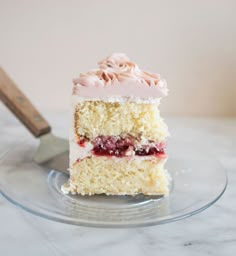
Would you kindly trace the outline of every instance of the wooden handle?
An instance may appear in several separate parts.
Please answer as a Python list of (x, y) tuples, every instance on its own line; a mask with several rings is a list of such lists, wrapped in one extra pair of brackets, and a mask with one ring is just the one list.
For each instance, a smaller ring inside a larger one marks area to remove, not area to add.
[(51, 131), (51, 127), (47, 122), (36, 109), (29, 100), (20, 90), (15, 84), (8, 76), (0, 66), (0, 98), (3, 102), (13, 113), (30, 131), (35, 137), (38, 137)]

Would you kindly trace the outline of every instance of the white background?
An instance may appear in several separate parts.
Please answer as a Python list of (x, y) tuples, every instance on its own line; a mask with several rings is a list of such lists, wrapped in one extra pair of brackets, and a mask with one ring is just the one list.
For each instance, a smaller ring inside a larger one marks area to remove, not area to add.
[(0, 64), (10, 75), (40, 109), (63, 110), (69, 109), (69, 101), (72, 88), (72, 79), (81, 73), (96, 67), (96, 62), (114, 52), (124, 52), (142, 68), (159, 73), (167, 80), (170, 90), (170, 96), (162, 101), (162, 110), (164, 114), (177, 115), (220, 115), (225, 116), (236, 115), (236, 81), (235, 77), (236, 65), (236, 0), (198, 0), (163, 1), (153, 0), (138, 1), (128, 0), (73, 1), (51, 0), (44, 1), (26, 0), (0, 0)]

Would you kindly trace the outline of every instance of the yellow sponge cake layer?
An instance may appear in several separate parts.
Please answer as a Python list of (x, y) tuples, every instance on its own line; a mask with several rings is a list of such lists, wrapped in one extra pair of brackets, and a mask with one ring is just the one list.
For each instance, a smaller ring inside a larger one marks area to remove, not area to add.
[(75, 120), (75, 132), (79, 138), (79, 136), (84, 136), (92, 140), (101, 134), (105, 136), (118, 136), (122, 134), (128, 134), (135, 137), (139, 137), (154, 141), (156, 142), (164, 140), (168, 134), (167, 126), (159, 115), (158, 104), (153, 104), (129, 102), (122, 103), (116, 102), (90, 101), (84, 101), (82, 102), (78, 102), (75, 108), (74, 118)]
[(108, 195), (133, 195), (141, 193), (148, 195), (167, 195), (169, 190), (168, 187), (169, 184), (168, 175), (163, 166), (166, 159), (159, 159), (154, 157), (148, 158), (139, 157), (130, 159), (128, 158), (102, 157), (95, 157), (91, 156), (76, 162), (70, 170), (70, 179), (68, 184), (63, 187), (64, 192), (78, 193), (84, 195), (86, 194), (91, 195), (104, 193)]

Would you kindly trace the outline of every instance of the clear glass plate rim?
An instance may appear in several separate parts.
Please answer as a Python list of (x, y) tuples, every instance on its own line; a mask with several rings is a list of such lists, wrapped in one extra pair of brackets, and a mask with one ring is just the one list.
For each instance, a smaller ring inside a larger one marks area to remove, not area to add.
[(163, 220), (159, 219), (158, 221), (149, 221), (141, 223), (137, 223), (127, 224), (129, 223), (121, 224), (117, 224), (111, 223), (113, 224), (101, 223), (101, 224), (90, 222), (92, 223), (86, 222), (76, 221), (59, 217), (51, 216), (45, 213), (40, 213), (36, 210), (30, 208), (14, 200), (6, 194), (1, 190), (0, 192), (2, 196), (14, 205), (22, 209), (39, 217), (44, 218), (49, 220), (53, 220), (62, 223), (87, 227), (112, 228), (130, 228), (143, 227), (150, 226), (159, 225), (184, 219), (184, 218), (193, 216), (201, 212), (206, 209), (210, 206), (217, 202), (224, 193), (228, 184), (228, 179), (225, 184), (224, 188), (220, 194), (212, 201), (198, 209), (192, 212), (186, 213), (182, 215)]

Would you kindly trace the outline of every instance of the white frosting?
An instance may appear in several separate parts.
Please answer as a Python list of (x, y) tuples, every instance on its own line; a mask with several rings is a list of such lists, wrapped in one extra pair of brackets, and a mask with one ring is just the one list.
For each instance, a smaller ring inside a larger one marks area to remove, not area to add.
[(70, 165), (71, 165), (79, 159), (82, 159), (88, 156), (91, 156), (91, 150), (93, 149), (93, 145), (89, 142), (85, 143), (84, 147), (82, 147), (75, 142), (76, 141), (71, 140), (70, 143)]
[[(87, 157), (91, 156), (95, 157), (92, 152), (93, 146), (90, 142), (86, 143), (84, 148), (80, 146), (76, 143), (71, 141), (70, 146), (70, 166), (72, 166), (77, 160), (81, 160)], [(152, 160), (158, 158), (155, 156), (151, 156), (153, 155), (147, 156), (136, 156), (133, 154), (131, 154), (124, 157), (128, 158), (138, 161), (148, 160)], [(124, 158), (123, 157), (109, 156), (109, 158), (111, 158), (115, 161), (119, 161)], [(158, 159), (161, 161), (165, 161), (167, 157), (166, 155), (163, 157)]]
[(79, 95), (77, 96), (88, 98), (99, 98), (105, 100), (109, 98), (120, 98), (124, 97), (129, 98), (137, 98), (150, 101), (167, 95), (168, 93), (167, 85), (166, 81), (160, 78), (160, 75), (140, 70), (138, 66), (134, 63), (130, 61), (126, 55), (117, 53), (113, 54), (104, 60), (99, 63), (99, 69), (91, 70), (85, 74), (81, 74), (79, 78), (73, 80), (74, 84), (74, 94)]
[(109, 102), (111, 103), (118, 102), (121, 104), (123, 104), (129, 102), (134, 102), (137, 104), (159, 104), (160, 102), (160, 98), (156, 98), (148, 97), (143, 99), (143, 98), (132, 96), (120, 97), (122, 96), (115, 96), (103, 95), (102, 97), (97, 96), (92, 98), (75, 94), (73, 95), (72, 96), (72, 106), (75, 108), (76, 105), (81, 102), (88, 101), (100, 101)]
[[(82, 147), (74, 141), (72, 139), (70, 142), (70, 166), (71, 166), (78, 160), (80, 160), (90, 156), (94, 156), (92, 152), (93, 146), (91, 142), (85, 142), (84, 146)], [(151, 156), (153, 155), (147, 156), (138, 156), (134, 155), (134, 151), (127, 153), (126, 157), (131, 159), (135, 159), (136, 161), (149, 160), (156, 159), (156, 156)], [(124, 157), (109, 156), (111, 158), (115, 160), (116, 161), (120, 161), (118, 160), (123, 158)], [(165, 159), (167, 158), (166, 154), (165, 156), (159, 158), (161, 161), (161, 159)]]

